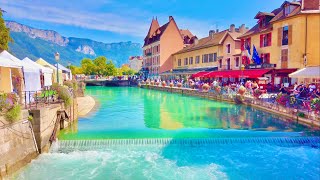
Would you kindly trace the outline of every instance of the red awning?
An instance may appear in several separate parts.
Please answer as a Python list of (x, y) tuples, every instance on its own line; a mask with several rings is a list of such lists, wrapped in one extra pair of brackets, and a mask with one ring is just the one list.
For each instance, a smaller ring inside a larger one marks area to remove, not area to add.
[(205, 77), (203, 76), (207, 74), (210, 73), (206, 71), (203, 71), (196, 73), (191, 76), (192, 78), (203, 77)]
[(248, 78), (255, 78), (262, 77), (262, 76), (270, 71), (270, 69), (259, 69), (257, 70), (238, 70), (220, 71), (213, 71), (205, 75), (205, 77), (211, 78), (216, 77), (233, 78), (237, 78), (241, 77)]

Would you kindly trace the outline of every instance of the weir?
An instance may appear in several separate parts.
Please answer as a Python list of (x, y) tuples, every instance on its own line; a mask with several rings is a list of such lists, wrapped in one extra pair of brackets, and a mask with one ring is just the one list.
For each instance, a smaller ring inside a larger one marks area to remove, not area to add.
[(265, 144), (285, 146), (310, 146), (316, 148), (320, 148), (320, 137), (254, 137), (252, 138), (201, 138), (179, 139), (164, 138), (148, 139), (114, 139), (92, 140), (62, 140), (57, 142), (58, 150), (64, 152), (62, 151), (83, 150), (95, 150), (107, 148), (113, 146), (146, 146), (151, 145), (164, 146), (168, 145), (187, 146), (205, 146), (225, 144)]

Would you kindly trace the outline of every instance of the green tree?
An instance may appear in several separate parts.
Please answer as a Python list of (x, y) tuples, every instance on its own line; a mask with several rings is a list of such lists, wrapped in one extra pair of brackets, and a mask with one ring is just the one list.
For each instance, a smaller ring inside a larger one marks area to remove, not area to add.
[(81, 66), (82, 72), (83, 73), (86, 75), (94, 75), (95, 73), (95, 66), (92, 60), (88, 58), (84, 58), (81, 62)]
[(93, 62), (95, 66), (95, 73), (99, 75), (106, 75), (107, 73), (107, 58), (103, 56), (101, 56), (97, 57), (97, 58), (93, 60)]
[(121, 74), (122, 75), (134, 75), (136, 72), (134, 70), (127, 66), (122, 66), (119, 70), (119, 71)]
[(82, 69), (83, 68), (79, 67), (71, 65), (70, 67), (69, 67), (73, 75), (74, 74), (83, 74)]
[(8, 44), (9, 42), (13, 42), (13, 41), (10, 36), (10, 32), (8, 28), (6, 28), (4, 20), (2, 16), (4, 11), (0, 8), (0, 51), (3, 50), (8, 50)]
[(105, 75), (110, 76), (116, 76), (117, 74), (117, 69), (112, 61), (113, 60), (107, 60), (106, 67)]

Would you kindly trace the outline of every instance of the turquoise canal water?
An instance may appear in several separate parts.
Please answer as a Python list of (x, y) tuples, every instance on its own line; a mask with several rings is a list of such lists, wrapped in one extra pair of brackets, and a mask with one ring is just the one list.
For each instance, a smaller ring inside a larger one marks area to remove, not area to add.
[(87, 94), (92, 96), (98, 100), (99, 104), (95, 111), (85, 118), (80, 118), (78, 123), (61, 133), (58, 142), (52, 146), (51, 153), (41, 155), (14, 177), (18, 179), (149, 179), (279, 179), (320, 179), (320, 148), (319, 130), (298, 124), (294, 121), (286, 119), (245, 106), (229, 104), (146, 89), (126, 88), (88, 87)]

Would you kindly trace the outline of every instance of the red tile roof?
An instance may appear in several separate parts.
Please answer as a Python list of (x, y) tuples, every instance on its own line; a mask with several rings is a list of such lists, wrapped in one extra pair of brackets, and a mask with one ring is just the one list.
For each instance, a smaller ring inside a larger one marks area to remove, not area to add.
[(130, 56), (129, 59), (130, 60), (136, 59), (135, 58), (139, 60), (143, 60), (143, 57), (141, 56)]

